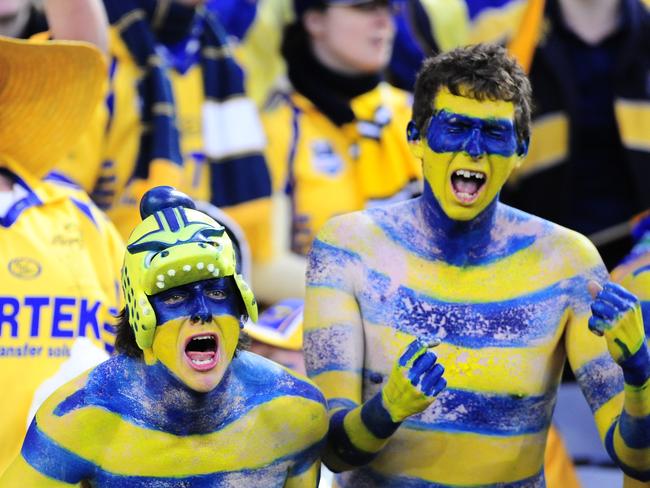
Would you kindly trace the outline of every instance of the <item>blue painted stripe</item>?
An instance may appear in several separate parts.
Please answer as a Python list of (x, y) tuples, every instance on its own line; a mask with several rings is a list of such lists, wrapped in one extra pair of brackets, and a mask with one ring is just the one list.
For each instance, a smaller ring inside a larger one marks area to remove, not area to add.
[(401, 423), (393, 422), (389, 413), (383, 405), (381, 391), (380, 391), (363, 404), (361, 411), (361, 419), (368, 430), (376, 437), (382, 439), (388, 439), (397, 429)]
[(608, 453), (612, 459), (622, 470), (626, 474), (638, 480), (646, 482), (650, 481), (650, 470), (640, 471), (628, 466), (620, 460), (614, 448), (613, 439), (614, 441), (614, 434), (617, 424), (618, 423), (613, 423), (606, 435), (605, 442), (605, 446)]
[(501, 395), (447, 388), (437, 396), (434, 410), (429, 410), (407, 419), (402, 427), (417, 430), (443, 431), (450, 432), (468, 432), (481, 435), (498, 436), (516, 436), (539, 433), (547, 429), (550, 423), (555, 400), (555, 391), (545, 395), (533, 396)]
[(69, 483), (78, 483), (82, 480), (92, 478), (97, 470), (97, 466), (74, 453), (60, 446), (40, 430), (35, 419), (30, 425), (23, 444), (21, 454), (31, 466), (40, 472), (52, 478)]
[(633, 386), (639, 387), (645, 384), (650, 378), (650, 350), (646, 341), (639, 350), (633, 355), (623, 362), (621, 364), (626, 385), (627, 384)]
[(641, 310), (644, 323), (645, 332), (646, 336), (646, 342), (650, 341), (650, 301), (641, 301)]
[[(203, 394), (187, 389), (160, 363), (148, 367), (140, 360), (120, 355), (115, 356), (101, 364), (90, 373), (85, 388), (74, 393), (59, 404), (54, 411), (54, 415), (63, 416), (72, 411), (89, 406), (98, 406), (116, 414), (135, 425), (180, 436), (216, 432), (237, 421), (253, 409), (282, 396), (305, 398), (324, 405), (325, 401), (321, 393), (314, 386), (287, 373), (279, 367), (269, 367), (270, 362), (253, 354), (242, 352), (235, 357), (223, 380), (213, 391)], [(236, 409), (224, 408), (222, 398), (242, 398), (242, 405)], [(148, 404), (156, 401), (160, 408), (153, 410), (141, 409), (141, 404)], [(104, 387), (108, 383), (116, 386), (109, 391)]]
[(589, 362), (574, 372), (577, 380), (581, 387), (587, 401), (593, 413), (608, 401), (619, 393), (623, 391), (624, 382), (620, 367), (616, 364), (608, 353), (606, 353)]
[(633, 271), (633, 276), (635, 276), (635, 277), (640, 274), (646, 272), (650, 272), (650, 264), (643, 266)]
[[(326, 329), (318, 329), (307, 331), (304, 337), (305, 349), (309, 351), (305, 358), (306, 362), (306, 366), (310, 376), (314, 376), (323, 372), (336, 371), (350, 371), (351, 359), (348, 352), (339, 345), (347, 343), (351, 337), (353, 331), (352, 327), (345, 325), (334, 325)], [(359, 369), (354, 371), (360, 373)]]
[(628, 447), (635, 449), (645, 449), (650, 448), (650, 415), (642, 418), (633, 417), (624, 411), (619, 420), (619, 428), (621, 436)]
[[(572, 296), (583, 286), (586, 294), (586, 278), (580, 277), (551, 285), (543, 289), (511, 299), (498, 302), (470, 303), (456, 303), (443, 301), (402, 286), (395, 291), (390, 285), (390, 277), (371, 270), (364, 279), (364, 289), (358, 292), (362, 315), (365, 321), (377, 324), (389, 324), (396, 329), (426, 340), (443, 335), (445, 342), (462, 347), (476, 349), (488, 347), (529, 347), (531, 343), (554, 337), (565, 309), (570, 307), (575, 310), (587, 307), (586, 297)], [(336, 288), (340, 277), (334, 276), (325, 284)]]
[(109, 355), (114, 353), (115, 349), (116, 348), (112, 345), (107, 343), (104, 343), (104, 348), (105, 350)]
[[(364, 467), (351, 472), (344, 473), (336, 476), (336, 480), (340, 486), (359, 487), (405, 488), (462, 488), (467, 488), (469, 485), (457, 485), (443, 484), (429, 481), (418, 478), (395, 475), (387, 475), (381, 474), (369, 467)], [(545, 488), (546, 485), (543, 473), (541, 472), (531, 477), (513, 482), (496, 483), (487, 485), (470, 485), (474, 488)], [(473, 455), (471, 452), (467, 455)]]
[(309, 265), (307, 270), (306, 279), (307, 286), (314, 287), (329, 287), (341, 290), (348, 289), (350, 285), (340, 271), (360, 263), (361, 259), (359, 255), (351, 251), (334, 246), (315, 238), (309, 256)]
[(368, 452), (358, 448), (352, 443), (345, 429), (343, 424), (345, 416), (350, 412), (346, 410), (342, 410), (334, 413), (331, 417), (328, 439), (331, 446), (335, 451), (337, 456), (347, 464), (354, 466), (362, 466), (368, 463), (377, 456), (377, 453)]
[(95, 227), (98, 227), (97, 221), (96, 221), (90, 206), (84, 202), (74, 198), (71, 198), (72, 203), (92, 222)]

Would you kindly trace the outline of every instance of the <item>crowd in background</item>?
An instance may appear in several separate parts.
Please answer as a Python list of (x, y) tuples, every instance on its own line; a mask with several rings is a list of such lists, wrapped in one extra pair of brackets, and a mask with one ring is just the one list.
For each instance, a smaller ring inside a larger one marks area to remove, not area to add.
[[(113, 331), (109, 317), (124, 305), (114, 289), (120, 278), (122, 243), (140, 219), (138, 205), (143, 194), (155, 185), (172, 185), (224, 215), (238, 239), (256, 296), (263, 306), (260, 321), (249, 328), (254, 350), (302, 371), (301, 313), (307, 253), (318, 230), (332, 216), (414, 197), (423, 189), (420, 163), (411, 154), (405, 130), (411, 117), (411, 90), (422, 61), (430, 55), (469, 43), (490, 42), (504, 44), (529, 73), (533, 90), (532, 136), (528, 156), (501, 194), (503, 202), (585, 234), (596, 244), (609, 270), (649, 304), (650, 287), (638, 272), (648, 258), (648, 218), (641, 215), (650, 205), (650, 1), (641, 0), (125, 0), (86, 1), (84, 9), (69, 1), (0, 0), (0, 35), (39, 41), (50, 38), (89, 41), (103, 50), (106, 66), (100, 95), (78, 99), (93, 108), (81, 117), (84, 127), (59, 127), (52, 118), (47, 131), (80, 136), (65, 156), (55, 151), (39, 154), (49, 162), (29, 175), (1, 161), (4, 177), (0, 187), (0, 250), (15, 266), (0, 283), (0, 346), (26, 343), (62, 349), (60, 354), (0, 358), (0, 388), (15, 402), (0, 422), (0, 455), (0, 475), (19, 449), (37, 388), (62, 371), (72, 356), (85, 367), (112, 352)], [(54, 275), (43, 286), (25, 277), (45, 259), (57, 259), (75, 275), (64, 287)], [(43, 205), (43, 216), (17, 226), (23, 206)], [(559, 487), (580, 486), (569, 465), (558, 468)], [(553, 436), (549, 448), (563, 464), (569, 462), (560, 441)], [(81, 226), (92, 226), (93, 238), (78, 239)], [(52, 253), (56, 236), (65, 241), (63, 254)], [(25, 136), (31, 147), (47, 144)], [(80, 352), (79, 340), (79, 336), (91, 339)], [(18, 289), (10, 280), (21, 274)]]

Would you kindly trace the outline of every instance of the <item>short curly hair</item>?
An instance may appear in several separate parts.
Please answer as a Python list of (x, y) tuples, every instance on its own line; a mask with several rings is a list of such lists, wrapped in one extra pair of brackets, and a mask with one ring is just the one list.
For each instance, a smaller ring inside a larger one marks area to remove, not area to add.
[(457, 48), (425, 60), (416, 80), (413, 103), (413, 121), (422, 135), (425, 131), (427, 122), (433, 114), (433, 100), (441, 88), (446, 87), (453, 95), (466, 95), (479, 100), (501, 100), (511, 102), (515, 105), (515, 124), (519, 143), (529, 140), (530, 134), (530, 123), (532, 106), (530, 81), (521, 67), (513, 57), (509, 56), (504, 48), (495, 44), (477, 44), (470, 46)]

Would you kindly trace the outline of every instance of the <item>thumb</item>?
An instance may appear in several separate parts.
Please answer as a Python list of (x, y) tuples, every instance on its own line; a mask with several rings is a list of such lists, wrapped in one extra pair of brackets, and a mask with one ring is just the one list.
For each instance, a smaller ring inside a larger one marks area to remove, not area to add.
[(593, 300), (594, 299), (595, 299), (598, 294), (602, 291), (603, 287), (597, 282), (594, 280), (590, 280), (587, 284), (587, 288)]

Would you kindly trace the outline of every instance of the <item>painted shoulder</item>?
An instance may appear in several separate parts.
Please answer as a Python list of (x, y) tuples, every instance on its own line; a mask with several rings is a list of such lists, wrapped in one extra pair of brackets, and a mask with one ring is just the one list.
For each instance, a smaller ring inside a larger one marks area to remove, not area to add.
[(255, 353), (245, 351), (238, 353), (231, 366), (236, 377), (248, 388), (254, 388), (263, 385), (265, 390), (272, 390), (271, 397), (292, 396), (298, 396), (325, 405), (325, 400), (323, 395), (316, 385), (306, 377), (297, 373)]
[(577, 232), (539, 217), (505, 205), (500, 204), (499, 223), (511, 226), (512, 232), (535, 235), (536, 239), (533, 250), (542, 251), (547, 259), (557, 259), (568, 265), (572, 269), (592, 269), (596, 267), (602, 267), (602, 260), (597, 250), (591, 241), (585, 236)]

